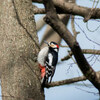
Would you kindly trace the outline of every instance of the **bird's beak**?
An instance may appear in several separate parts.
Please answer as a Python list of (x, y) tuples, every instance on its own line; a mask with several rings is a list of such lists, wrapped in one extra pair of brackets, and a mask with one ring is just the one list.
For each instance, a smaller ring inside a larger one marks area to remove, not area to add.
[(49, 43), (46, 41), (43, 42), (46, 43), (49, 47)]

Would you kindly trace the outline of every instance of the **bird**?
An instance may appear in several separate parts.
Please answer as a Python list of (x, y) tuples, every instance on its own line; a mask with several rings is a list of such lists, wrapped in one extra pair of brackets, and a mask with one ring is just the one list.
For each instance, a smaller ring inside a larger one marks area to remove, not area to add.
[(53, 77), (55, 72), (57, 63), (58, 61), (58, 56), (59, 46), (56, 42), (50, 41), (52, 42), (47, 42), (45, 41), (43, 42), (47, 44), (47, 47), (45, 47), (39, 51), (41, 52), (38, 53), (38, 55), (37, 59), (39, 64), (41, 75), (41, 83), (43, 86), (48, 83), (51, 83)]

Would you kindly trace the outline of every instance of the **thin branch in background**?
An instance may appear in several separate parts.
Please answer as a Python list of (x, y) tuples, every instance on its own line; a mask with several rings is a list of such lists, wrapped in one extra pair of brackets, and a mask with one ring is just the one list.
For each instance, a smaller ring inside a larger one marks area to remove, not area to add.
[[(74, 17), (75, 20), (84, 20), (84, 18), (79, 18), (81, 17), (77, 18), (79, 17)], [(91, 21), (100, 22), (100, 19), (90, 19)], [(72, 17), (69, 18), (72, 19)]]
[[(87, 13), (89, 14), (85, 16), (84, 21), (85, 22), (87, 22), (89, 20), (96, 10), (97, 4), (98, 6), (99, 1), (99, 0), (98, 1), (98, 2), (94, 2), (96, 1), (94, 0), (92, 7), (89, 13)], [(95, 9), (94, 7), (95, 3), (96, 3)]]
[(85, 32), (79, 25), (79, 23), (78, 25), (75, 21), (75, 23), (84, 34), (87, 39), (93, 43), (100, 46), (100, 44), (96, 42), (89, 38)]
[[(82, 52), (85, 54), (91, 54), (94, 55), (92, 54), (99, 55), (100, 55), (100, 50), (88, 49), (82, 49)], [(70, 51), (68, 51), (69, 53), (70, 54), (61, 59), (61, 61), (67, 60), (71, 58), (70, 57), (74, 54)], [(91, 56), (88, 58), (89, 59)]]
[[(82, 87), (86, 87), (87, 86), (87, 88), (94, 88), (94, 86), (92, 84), (89, 83), (89, 84), (88, 83), (85, 83), (85, 85), (83, 83), (74, 83), (72, 85), (80, 87), (81, 85)], [(84, 82), (84, 81), (81, 81)], [(85, 86), (85, 85), (87, 85)]]
[(76, 87), (76, 89), (78, 89), (85, 92), (90, 93), (95, 95), (99, 95), (99, 93), (97, 93), (89, 91)]
[(78, 32), (76, 31), (74, 21), (75, 18), (72, 14), (71, 19), (71, 25), (74, 36), (76, 39), (77, 35), (81, 32)]
[(95, 56), (96, 60), (100, 62), (99, 57), (100, 55), (96, 55), (98, 56), (95, 55)]
[(64, 47), (69, 48), (69, 46), (68, 45), (64, 45), (60, 44), (60, 47)]
[(71, 64), (67, 64), (69, 65), (67, 69), (67, 74), (68, 74), (70, 69), (72, 68), (75, 63), (69, 63)]
[(100, 59), (99, 58), (100, 56), (96, 57), (97, 56), (95, 56), (98, 62), (100, 62)]
[(92, 54), (88, 56), (87, 59), (89, 59), (95, 55), (93, 54)]
[[(83, 85), (83, 86), (88, 87), (85, 83), (84, 81), (81, 81)], [(80, 76), (80, 74), (78, 70), (77, 71), (79, 78)]]
[(89, 63), (92, 62), (95, 56), (93, 53), (93, 57), (92, 55), (90, 60), (88, 60)]
[(74, 58), (73, 58), (68, 50), (67, 51), (69, 56), (73, 61), (74, 63), (78, 65)]
[(88, 25), (89, 27), (88, 23), (87, 21), (86, 26), (89, 32), (93, 32), (97, 31), (100, 27), (100, 25), (97, 26), (96, 29), (93, 30), (89, 29)]
[(73, 52), (69, 53), (70, 54), (61, 59), (61, 61), (64, 61), (70, 59), (70, 57), (74, 54), (72, 53)]
[(91, 65), (92, 66), (96, 63), (97, 59), (95, 57), (95, 54), (94, 57), (95, 59), (94, 60)]
[[(93, 12), (94, 4), (95, 6), (95, 11), (96, 9), (96, 8), (99, 2), (99, 0), (97, 2), (94, 0), (93, 5), (91, 11), (88, 16), (92, 17), (91, 16)], [(97, 27), (97, 28), (93, 30), (89, 29), (88, 24), (88, 23), (87, 21), (86, 26), (88, 30), (88, 31), (93, 32), (97, 31), (100, 27), (100, 25), (98, 26)], [(96, 2), (96, 6), (95, 4)], [(89, 19), (90, 19), (90, 18), (89, 18)]]

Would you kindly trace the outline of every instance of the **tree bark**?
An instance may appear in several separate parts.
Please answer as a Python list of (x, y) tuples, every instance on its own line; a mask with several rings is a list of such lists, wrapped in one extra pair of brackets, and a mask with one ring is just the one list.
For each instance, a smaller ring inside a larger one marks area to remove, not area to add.
[(36, 58), (39, 50), (38, 45), (38, 39), (36, 33), (36, 28), (34, 20), (33, 11), (32, 1), (30, 0), (0, 0), (0, 64), (1, 78), (2, 96), (2, 100), (44, 100), (44, 94), (42, 90), (41, 92), (40, 74), (40, 71), (36, 61)]

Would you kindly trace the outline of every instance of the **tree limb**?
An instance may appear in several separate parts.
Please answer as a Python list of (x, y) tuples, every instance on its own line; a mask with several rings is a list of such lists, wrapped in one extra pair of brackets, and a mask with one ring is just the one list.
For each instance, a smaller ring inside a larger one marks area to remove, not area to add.
[[(67, 3), (69, 2), (66, 3), (62, 1), (57, 2), (59, 1), (56, 0), (53, 0), (53, 2), (56, 8), (57, 12), (57, 13), (62, 14), (67, 14), (78, 15), (86, 18), (88, 16), (88, 12), (92, 11), (90, 10), (92, 9), (96, 11), (92, 13), (90, 17), (91, 20), (91, 18), (95, 19), (99, 19), (100, 17), (100, 9), (98, 8), (95, 9), (95, 8), (82, 7), (77, 5), (73, 3)], [(38, 13), (41, 14), (39, 13), (44, 14), (45, 13), (45, 9), (38, 9), (38, 11), (34, 13)], [(42, 0), (33, 0), (33, 2), (43, 3), (42, 2)]]
[(40, 3), (44, 3), (43, 2), (42, 0), (32, 0), (32, 2)]
[[(85, 76), (79, 76), (81, 77), (77, 77), (73, 78), (60, 81), (58, 81), (47, 84), (46, 85), (45, 87), (48, 88), (58, 86), (70, 84), (77, 82), (83, 81), (87, 80)], [(97, 71), (99, 72), (95, 72), (98, 74), (100, 74), (100, 71)]]
[(41, 8), (35, 7), (35, 9), (33, 9), (34, 14), (45, 14), (46, 13), (44, 8)]
[(45, 85), (46, 89), (47, 88), (58, 86), (70, 84), (77, 82), (86, 80), (86, 77), (84, 76), (80, 76), (82, 77), (71, 78), (73, 79), (68, 79), (60, 81), (53, 82)]
[(70, 31), (67, 29), (66, 28), (66, 27), (61, 21), (57, 15), (56, 12), (56, 10), (53, 4), (52, 0), (43, 0), (46, 11), (46, 17), (44, 19), (56, 32), (60, 35), (69, 46), (72, 51), (75, 58), (79, 67), (85, 76), (98, 90), (99, 92), (100, 90), (100, 78), (92, 68), (87, 61), (84, 56), (80, 47), (78, 43), (72, 35)]

